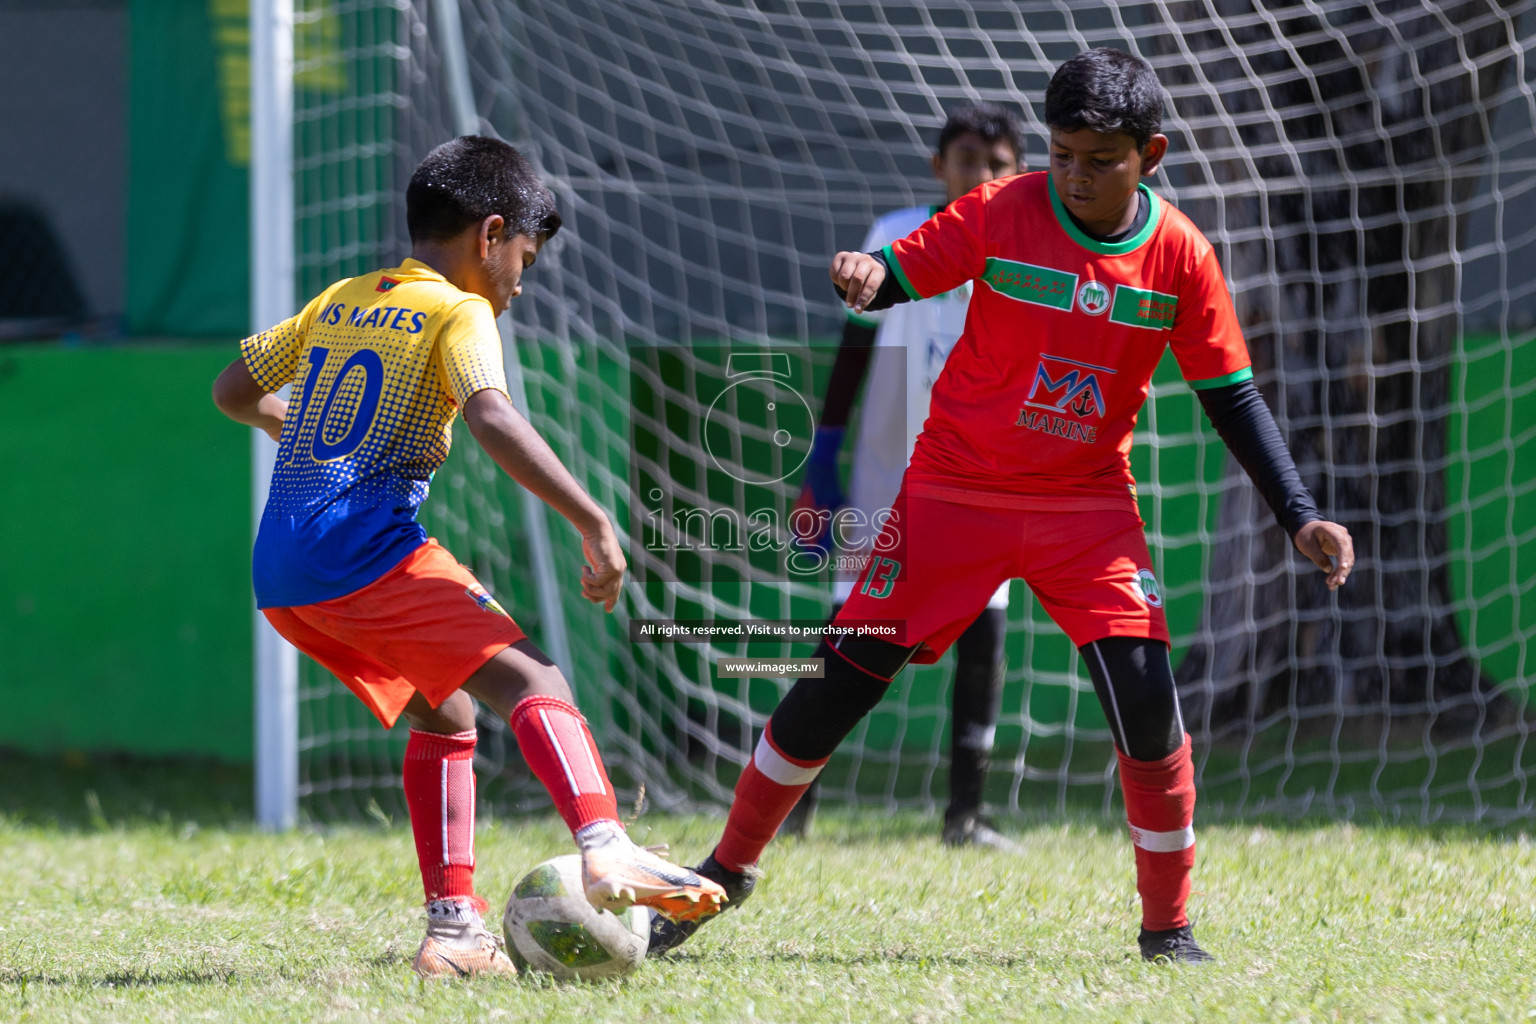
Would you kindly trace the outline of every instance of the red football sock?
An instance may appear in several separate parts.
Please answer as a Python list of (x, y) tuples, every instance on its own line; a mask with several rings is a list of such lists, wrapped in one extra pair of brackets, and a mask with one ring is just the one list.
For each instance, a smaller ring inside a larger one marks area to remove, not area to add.
[(616, 797), (586, 722), (574, 706), (555, 697), (539, 695), (520, 700), (510, 715), (510, 724), (525, 760), (551, 796), (558, 811), (572, 832), (595, 822), (618, 820)]
[(796, 803), (827, 762), (828, 758), (812, 761), (792, 758), (784, 754), (773, 742), (770, 729), (766, 726), (751, 759), (739, 778), (724, 833), (714, 852), (715, 861), (728, 871), (739, 872), (756, 863)]
[(1187, 926), (1186, 904), (1190, 889), (1190, 877), (1195, 861), (1195, 841), (1192, 820), (1196, 798), (1190, 740), (1187, 734), (1181, 748), (1160, 761), (1135, 761), (1119, 753), (1119, 769), (1137, 868), (1137, 885), (1142, 902), (1144, 928), (1153, 932)]
[(474, 862), (473, 844), (476, 794), (473, 761), (476, 739), (475, 730), (454, 734), (435, 734), (411, 729), (403, 766), (403, 782), (427, 901), (452, 897), (472, 897)]

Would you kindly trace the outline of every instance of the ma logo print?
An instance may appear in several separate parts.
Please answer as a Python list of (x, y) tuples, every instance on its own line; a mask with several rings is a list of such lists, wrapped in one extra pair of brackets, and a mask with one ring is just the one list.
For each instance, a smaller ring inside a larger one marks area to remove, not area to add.
[(1115, 374), (1113, 369), (1042, 354), (1028, 395), (1020, 412), (1016, 425), (1084, 443), (1095, 443), (1098, 429), (1081, 421), (1087, 418), (1102, 418), (1107, 410), (1098, 374)]

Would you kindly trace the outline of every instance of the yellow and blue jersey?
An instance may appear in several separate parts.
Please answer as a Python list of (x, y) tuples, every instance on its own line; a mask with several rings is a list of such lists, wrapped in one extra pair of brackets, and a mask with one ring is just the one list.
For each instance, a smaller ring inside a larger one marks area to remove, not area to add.
[(488, 387), (506, 392), (501, 346), (491, 305), (484, 298), (459, 290), (426, 264), (408, 258), (401, 266), (337, 282), (312, 300), (299, 315), (241, 342), (242, 357), (257, 383), (270, 393), (291, 382), (293, 390), (253, 555), (253, 579), (259, 608), (308, 605), (349, 594), (376, 580), (425, 542), (426, 534), (415, 518), (433, 475), (449, 454), (452, 419), (469, 396)]

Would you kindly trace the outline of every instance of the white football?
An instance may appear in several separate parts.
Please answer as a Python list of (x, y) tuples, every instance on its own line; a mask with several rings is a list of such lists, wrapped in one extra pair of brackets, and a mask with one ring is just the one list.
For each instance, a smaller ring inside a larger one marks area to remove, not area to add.
[(506, 906), (503, 923), (508, 948), (519, 968), (547, 972), (561, 979), (595, 980), (630, 973), (643, 962), (648, 944), (652, 911), (634, 906), (618, 914), (594, 908), (585, 897), (579, 854), (552, 857), (536, 866), (516, 884)]

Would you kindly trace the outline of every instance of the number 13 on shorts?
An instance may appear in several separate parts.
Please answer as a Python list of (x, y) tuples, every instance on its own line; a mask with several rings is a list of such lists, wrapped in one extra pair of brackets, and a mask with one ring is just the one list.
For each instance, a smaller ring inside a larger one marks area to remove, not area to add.
[(872, 555), (858, 592), (874, 599), (882, 599), (888, 597), (894, 588), (896, 580), (901, 571), (901, 564), (896, 560), (876, 555)]

